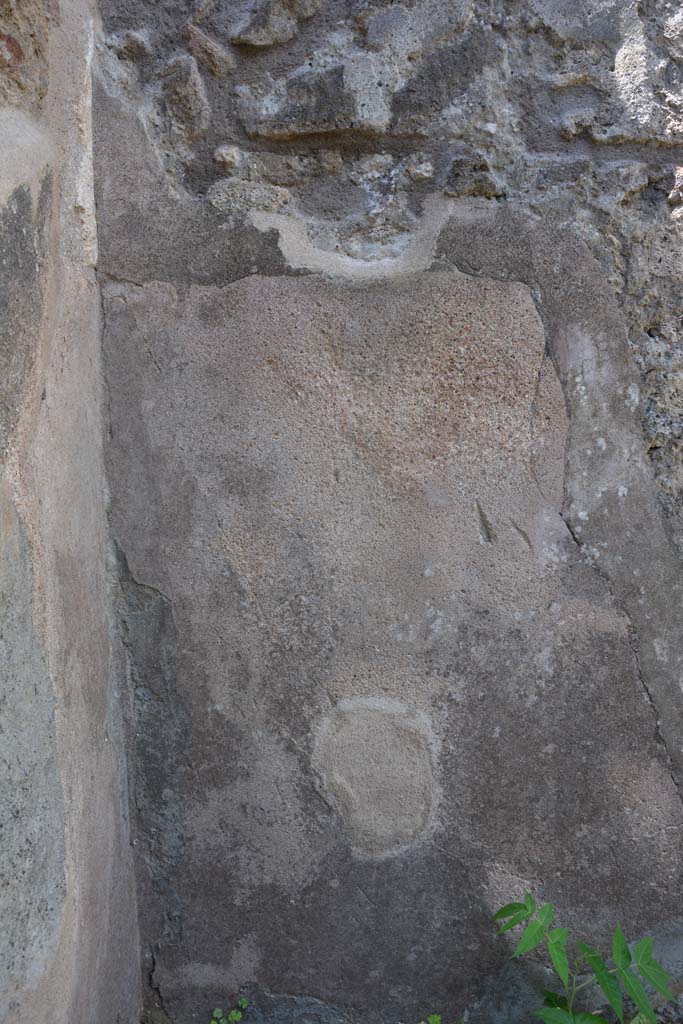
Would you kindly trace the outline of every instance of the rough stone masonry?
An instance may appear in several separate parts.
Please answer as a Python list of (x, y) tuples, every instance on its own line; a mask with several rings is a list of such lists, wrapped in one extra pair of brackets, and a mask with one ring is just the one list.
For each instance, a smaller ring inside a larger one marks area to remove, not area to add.
[[(683, 10), (664, 0), (101, 0), (98, 14), (77, 2), (0, 1), (0, 71), (10, 156), (0, 153), (2, 277), (0, 428), (3, 434), (0, 642), (4, 647), (3, 759), (14, 798), (1, 812), (0, 896), (13, 919), (0, 1019), (134, 1024), (140, 997), (150, 1023), (194, 1024), (242, 990), (255, 1024), (395, 1024), (438, 1011), (479, 1024), (524, 1022), (534, 978), (505, 966), (511, 944), (494, 936), (489, 913), (527, 887), (598, 943), (618, 920), (656, 936), (661, 957), (683, 979), (682, 845), (683, 809)], [(54, 1010), (35, 995), (51, 991), (56, 969), (65, 996)]]

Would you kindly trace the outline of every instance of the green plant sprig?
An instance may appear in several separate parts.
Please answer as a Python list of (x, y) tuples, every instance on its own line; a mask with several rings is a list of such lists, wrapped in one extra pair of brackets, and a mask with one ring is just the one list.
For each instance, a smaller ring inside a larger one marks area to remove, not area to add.
[(244, 998), (240, 998), (230, 1010), (226, 1011), (219, 1007), (214, 1008), (210, 1024), (239, 1024), (243, 1017), (245, 1011), (248, 1007), (248, 1001)]
[[(421, 1024), (442, 1024), (442, 1018), (441, 1014), (435, 1013), (427, 1015), (426, 1022), (422, 1021)], [(464, 1024), (464, 1018), (460, 1018), (455, 1024)]]
[[(630, 1019), (630, 1024), (658, 1024), (654, 1008), (643, 982), (648, 984), (667, 1000), (674, 999), (669, 975), (653, 954), (653, 938), (647, 937), (634, 944), (632, 953), (621, 927), (617, 925), (613, 937), (611, 958), (606, 961), (598, 952), (582, 942), (577, 943), (578, 955), (571, 966), (568, 957), (569, 930), (563, 927), (552, 927), (555, 912), (552, 904), (546, 903), (539, 908), (528, 891), (521, 902), (509, 903), (498, 910), (492, 918), (499, 923), (499, 932), (503, 934), (519, 925), (525, 926), (512, 956), (518, 957), (528, 953), (545, 943), (552, 966), (563, 987), (563, 993), (544, 991), (544, 1005), (533, 1013), (546, 1024), (609, 1024), (602, 1016), (575, 1010), (575, 1001), (581, 991), (591, 985), (598, 985), (621, 1024), (625, 1024), (623, 995), (627, 995), (638, 1009), (636, 1016)], [(578, 980), (587, 970), (591, 975), (585, 980)]]

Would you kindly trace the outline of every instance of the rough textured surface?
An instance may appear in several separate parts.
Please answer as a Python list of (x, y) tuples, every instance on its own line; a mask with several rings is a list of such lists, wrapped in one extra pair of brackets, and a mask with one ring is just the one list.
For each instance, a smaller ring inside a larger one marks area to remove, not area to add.
[(0, 103), (16, 110), (21, 109), (37, 115), (44, 111), (48, 92), (50, 31), (58, 25), (55, 7), (49, 0), (26, 0), (20, 4), (13, 0), (2, 0), (0, 7)]
[(327, 720), (323, 721), (316, 739), (312, 764), (320, 777), (323, 789), (348, 829), (355, 853), (378, 856), (394, 854), (418, 841), (427, 830), (436, 801), (431, 746), (433, 742), (428, 719), (420, 720), (407, 706), (385, 699), (359, 698), (339, 702)]
[[(159, 268), (155, 238), (178, 230), (179, 218), (157, 212), (206, 194), (218, 182), (237, 216), (247, 209), (272, 211), (272, 188), (288, 190), (292, 220), (317, 249), (381, 262), (410, 248), (428, 197), (442, 188), (447, 196), (518, 197), (530, 211), (545, 212), (587, 241), (620, 296), (643, 379), (642, 416), (668, 525), (677, 544), (681, 506), (681, 369), (677, 343), (681, 288), (677, 252), (681, 193), (675, 190), (675, 166), (683, 162), (680, 87), (683, 65), (683, 23), (675, 3), (591, 3), (565, 6), (548, 0), (393, 4), (360, 0), (309, 5), (302, 21), (291, 4), (162, 4), (107, 0), (102, 4), (119, 97), (141, 118), (133, 160), (158, 161), (170, 177), (173, 199), (140, 202), (141, 215), (133, 208), (147, 187), (117, 188), (111, 181), (115, 161), (102, 160), (102, 188), (128, 199), (129, 231), (120, 220), (105, 245), (104, 270), (137, 279), (172, 276), (173, 246), (165, 247), (165, 269)], [(186, 277), (231, 276), (225, 261), (246, 244), (243, 229), (222, 254), (221, 229), (207, 226), (216, 213), (196, 203)], [(198, 103), (197, 81), (202, 81), (202, 116), (187, 116), (167, 97), (168, 74), (194, 53), (199, 62), (185, 80), (185, 112)], [(197, 54), (197, 38), (231, 58), (220, 75)], [(264, 31), (269, 24), (273, 39), (236, 47), (241, 31)], [(135, 255), (145, 237), (149, 241), (142, 273)], [(280, 39), (272, 26), (283, 16), (290, 29)], [(103, 209), (105, 228), (117, 211), (111, 201)], [(241, 262), (246, 272), (260, 262), (244, 252)], [(140, 131), (145, 130), (153, 148), (143, 156)], [(126, 273), (118, 253), (131, 248)], [(188, 143), (188, 125), (197, 122), (195, 138)]]
[[(132, 675), (154, 675), (155, 715), (137, 718), (145, 743), (166, 759), (165, 789), (158, 789), (156, 757), (136, 758), (136, 786), (157, 796), (137, 803), (145, 846), (142, 887), (167, 914), (161, 932), (143, 931), (155, 951), (154, 981), (172, 1018), (182, 1020), (247, 981), (394, 1018), (434, 1004), (461, 1005), (473, 983), (496, 963), (484, 911), (527, 880), (538, 884), (574, 918), (593, 917), (597, 934), (619, 913), (645, 924), (667, 917), (678, 880), (680, 802), (640, 675), (630, 621), (605, 579), (591, 567), (561, 516), (582, 474), (563, 477), (567, 422), (561, 385), (544, 351), (546, 335), (527, 287), (440, 271), (375, 284), (251, 277), (224, 288), (110, 283), (105, 289), (111, 428), (109, 467), (115, 494), (112, 525), (136, 581), (174, 609), (177, 677), (171, 687), (160, 658), (130, 649)], [(626, 362), (612, 384), (614, 399), (595, 428), (629, 447)], [(640, 471), (621, 467), (621, 446), (604, 453), (602, 503), (619, 503), (618, 490)], [(612, 316), (599, 286), (581, 299), (600, 335)], [(581, 247), (567, 254), (567, 292), (595, 268)], [(614, 558), (636, 555), (626, 527), (613, 546)], [(566, 291), (558, 300), (568, 331), (578, 331)], [(592, 881), (577, 885), (575, 867), (598, 863)], [(442, 235), (441, 256), (462, 251), (450, 238), (458, 221)], [(570, 462), (586, 415), (573, 418)], [(156, 618), (156, 649), (166, 649), (167, 627)], [(665, 559), (668, 547), (660, 526), (651, 543)], [(652, 882), (647, 909), (634, 893)], [(589, 531), (580, 505), (575, 529)], [(638, 516), (654, 505), (645, 493)], [(477, 935), (459, 946), (457, 934)]]
[[(670, 0), (400, 0), (101, 0), (101, 32), (81, 4), (0, 1), (0, 283), (3, 743), (8, 735), (0, 903), (13, 924), (0, 939), (3, 1018), (46, 1018), (70, 1022), (132, 1022), (137, 1010), (137, 953), (126, 803), (129, 797), (142, 936), (142, 984), (150, 1020), (191, 1024), (244, 987), (255, 1024), (415, 1021), (433, 1009), (480, 1024), (523, 1022), (543, 974), (503, 966), (510, 944), (491, 935), (490, 910), (526, 886), (599, 941), (618, 918), (655, 933), (663, 958), (680, 972), (683, 749), (681, 554), (683, 543), (682, 398), (683, 16)], [(105, 320), (107, 499), (103, 485), (97, 262)], [(90, 60), (95, 72), (95, 217), (91, 163)], [(128, 794), (123, 776), (122, 712), (127, 722)], [(114, 655), (109, 646), (110, 601), (119, 627)], [(105, 579), (108, 502), (110, 594)]]
[(617, 918), (654, 931), (673, 964), (680, 932), (683, 727), (681, 688), (681, 217), (683, 21), (674, 3), (465, 0), (457, 2), (359, 0), (130, 3), (105, 0), (99, 55), (96, 158), (110, 427), (108, 453), (112, 534), (119, 547), (120, 621), (134, 701), (136, 822), (148, 1006), (186, 1024), (247, 983), (266, 1018), (410, 1020), (438, 1008), (454, 1019), (468, 1004), (477, 1023), (524, 1021), (538, 977), (501, 969), (508, 946), (493, 939), (486, 914), (525, 885), (556, 903), (565, 922), (586, 924), (597, 941)]
[(2, 541), (0, 560), (1, 601), (0, 616), (1, 691), (3, 764), (2, 785), (3, 799), (0, 820), (0, 910), (6, 926), (3, 930), (0, 987), (4, 1002), (13, 989), (31, 985), (38, 979), (55, 943), (65, 894), (64, 859), (64, 813), (63, 794), (57, 767), (54, 698), (43, 646), (33, 625), (31, 601), (32, 587), (31, 563), (27, 542), (5, 481), (0, 498)]
[[(20, 185), (12, 191), (0, 213), (1, 264), (3, 272), (0, 287), (2, 291), (2, 328), (0, 356), (3, 368), (2, 382), (0, 386), (0, 434), (6, 454), (8, 443), (20, 412), (21, 400), (35, 355), (40, 324), (38, 313), (42, 307), (50, 193), (50, 179), (44, 179), (39, 186), (38, 196), (33, 199), (29, 184)], [(33, 205), (36, 199), (39, 205), (34, 222)]]
[(0, 762), (0, 1019), (7, 1024), (28, 1020), (64, 1024), (133, 1024), (138, 1015), (138, 960), (136, 915), (127, 823), (127, 805), (120, 694), (112, 660), (110, 603), (106, 570), (107, 535), (104, 496), (100, 378), (100, 305), (94, 270), (96, 255), (92, 181), (90, 64), (94, 40), (94, 18), (84, 3), (53, 4), (0, 2), (0, 122), (3, 142), (0, 162)]

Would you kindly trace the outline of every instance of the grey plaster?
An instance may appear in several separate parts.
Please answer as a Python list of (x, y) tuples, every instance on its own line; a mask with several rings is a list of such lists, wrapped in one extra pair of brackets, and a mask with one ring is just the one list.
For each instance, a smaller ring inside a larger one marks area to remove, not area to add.
[[(652, 471), (643, 450), (639, 411), (640, 395), (637, 371), (628, 351), (625, 325), (588, 252), (579, 243), (567, 242), (539, 225), (524, 225), (524, 219), (505, 209), (499, 214), (471, 213), (451, 222), (442, 239), (443, 251), (459, 252), (464, 229), (469, 243), (467, 257), (454, 257), (472, 272), (522, 279), (533, 289), (546, 327), (549, 347), (563, 384), (572, 424), (564, 484), (563, 517), (584, 557), (607, 581), (616, 601), (624, 609), (634, 630), (634, 650), (647, 698), (653, 698), (657, 724), (678, 788), (683, 780), (683, 725), (677, 652), (681, 627), (677, 596), (681, 587), (679, 561), (669, 545), (653, 486)], [(516, 246), (513, 257), (505, 243), (506, 235)], [(552, 265), (543, 255), (550, 250), (557, 254)]]
[[(141, 986), (148, 1021), (190, 1024), (245, 991), (255, 1024), (305, 1018), (323, 1024), (420, 1020), (430, 1010), (487, 1024), (524, 1019), (544, 974), (504, 966), (511, 940), (494, 936), (489, 911), (525, 888), (556, 903), (559, 918), (601, 943), (618, 919), (655, 936), (662, 958), (679, 972), (683, 747), (681, 599), (683, 402), (682, 308), (683, 20), (675, 3), (530, 0), (237, 0), (101, 0), (101, 24), (86, 4), (0, 4), (0, 121), (8, 141), (0, 158), (2, 309), (0, 323), (4, 616), (13, 806), (27, 824), (5, 844), (4, 868), (36, 893), (10, 896), (23, 911), (6, 935), (9, 1013), (37, 1020), (134, 1022)], [(27, 750), (30, 686), (43, 743)], [(58, 838), (41, 847), (43, 824)]]
[(144, 863), (143, 886), (151, 893), (148, 903), (151, 917), (147, 919), (147, 928), (154, 924), (163, 942), (177, 937), (180, 926), (177, 895), (171, 884), (173, 871), (182, 855), (184, 840), (180, 823), (181, 813), (176, 800), (176, 789), (187, 772), (186, 754), (189, 737), (187, 717), (177, 699), (176, 678), (176, 632), (171, 605), (160, 592), (134, 581), (122, 552), (115, 550), (119, 588), (119, 611), (125, 655), (125, 670), (132, 696), (129, 745), (129, 775), (134, 780), (130, 795), (133, 811), (133, 840)]
[(320, 724), (311, 763), (319, 774), (328, 798), (333, 801), (350, 834), (353, 847), (357, 852), (374, 856), (393, 855), (424, 836), (434, 812), (437, 794), (431, 748), (434, 744), (428, 718), (411, 715), (410, 709), (392, 700), (366, 698), (341, 701), (330, 716)]
[(55, 701), (43, 646), (33, 623), (31, 559), (27, 541), (6, 483), (0, 483), (0, 526), (3, 538), (0, 553), (0, 743), (2, 750), (0, 788), (0, 914), (4, 924), (0, 937), (0, 1019), (15, 1020), (20, 1008), (19, 992), (36, 983), (57, 946), (59, 924), (66, 894), (64, 837), (65, 819), (62, 786), (58, 771), (55, 726)]
[[(271, 991), (303, 993), (383, 1019), (420, 1015), (426, 1006), (462, 1006), (500, 961), (486, 913), (521, 885), (541, 886), (569, 921), (590, 919), (596, 941), (622, 916), (643, 927), (664, 917), (678, 886), (680, 800), (639, 666), (630, 611), (573, 536), (573, 458), (583, 421), (561, 389), (573, 349), (556, 347), (560, 378), (547, 354), (546, 308), (527, 285), (442, 269), (374, 282), (254, 276), (221, 288), (111, 283), (105, 287), (107, 377), (111, 412), (109, 472), (115, 495), (111, 525), (135, 576), (171, 603), (177, 632), (177, 689), (168, 713), (189, 717), (188, 771), (167, 773), (186, 845), (169, 875), (182, 926), (174, 942), (145, 928), (144, 942), (154, 948), (154, 984), (168, 1014), (179, 1021), (250, 980)], [(584, 291), (594, 269), (588, 252), (554, 242), (553, 252), (570, 279), (557, 301), (567, 338), (575, 338), (583, 315), (619, 322), (602, 286)], [(611, 365), (617, 377), (600, 429), (608, 438), (638, 427), (627, 401), (628, 363), (622, 350)], [(479, 251), (456, 235), (475, 224), (483, 253), (488, 215), (465, 207), (440, 238), (439, 265)], [(504, 225), (496, 235), (523, 277), (524, 248), (505, 242)], [(620, 448), (606, 480), (618, 499)], [(660, 525), (652, 541), (663, 560), (670, 548)], [(633, 542), (625, 530), (613, 557), (630, 555)], [(641, 507), (657, 509), (651, 484)], [(646, 907), (635, 895), (652, 882)]]
[[(46, 179), (37, 186), (37, 196), (33, 198), (28, 184), (20, 186), (11, 194), (0, 211), (0, 264), (3, 270), (0, 285), (0, 364), (3, 370), (0, 386), (0, 444), (5, 453), (19, 414), (23, 395), (35, 355), (41, 324), (43, 288), (45, 283), (44, 267), (46, 256), (46, 223), (49, 213), (50, 181)], [(34, 211), (34, 202), (40, 207)]]
[(0, 3), (0, 91), (3, 150), (0, 160), (0, 731), (2, 737), (0, 760), (0, 1020), (68, 1023), (135, 1024), (139, 1001), (139, 954), (128, 826), (121, 692), (112, 657), (112, 622), (107, 575), (99, 347), (100, 305), (93, 267), (96, 253), (93, 211), (90, 76), (94, 29), (93, 11), (84, 3)]

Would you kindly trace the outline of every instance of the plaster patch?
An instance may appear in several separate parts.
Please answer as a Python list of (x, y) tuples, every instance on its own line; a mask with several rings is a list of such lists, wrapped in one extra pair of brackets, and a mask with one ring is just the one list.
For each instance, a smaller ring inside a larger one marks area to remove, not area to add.
[(397, 254), (374, 259), (359, 259), (352, 256), (319, 248), (307, 233), (307, 220), (295, 213), (277, 213), (255, 210), (250, 213), (251, 224), (261, 232), (278, 231), (280, 251), (290, 267), (357, 279), (376, 279), (428, 269), (432, 263), (435, 246), (441, 230), (454, 208), (454, 201), (434, 195), (425, 204), (425, 210), (415, 230), (411, 235), (404, 250)]
[(398, 853), (415, 842), (427, 831), (434, 808), (436, 788), (432, 755), (433, 741), (428, 717), (400, 703), (382, 698), (341, 700), (332, 714), (324, 719), (316, 738), (313, 763), (320, 776), (325, 790), (347, 826), (356, 853), (379, 857)]

